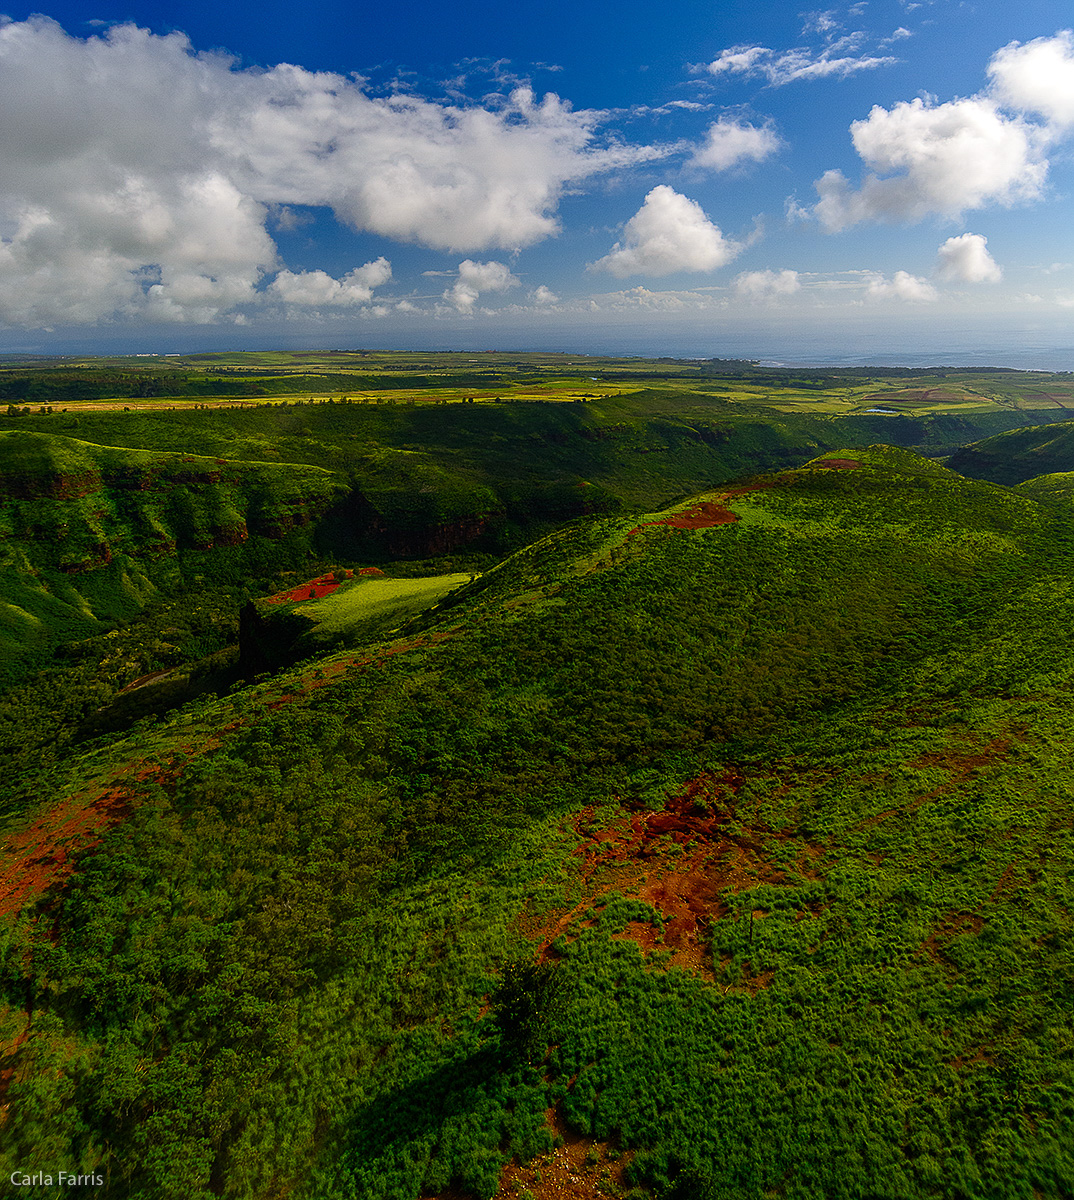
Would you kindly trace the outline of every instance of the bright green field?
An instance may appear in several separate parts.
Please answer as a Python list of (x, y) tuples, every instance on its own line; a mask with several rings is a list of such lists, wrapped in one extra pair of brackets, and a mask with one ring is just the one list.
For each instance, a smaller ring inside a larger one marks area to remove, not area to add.
[(357, 579), (343, 584), (334, 592), (318, 600), (302, 602), (293, 609), (315, 623), (311, 636), (319, 641), (353, 640), (361, 636), (367, 638), (381, 631), (388, 631), (437, 603), (453, 590), (475, 578), (472, 573), (452, 573), (443, 575), (408, 579)]

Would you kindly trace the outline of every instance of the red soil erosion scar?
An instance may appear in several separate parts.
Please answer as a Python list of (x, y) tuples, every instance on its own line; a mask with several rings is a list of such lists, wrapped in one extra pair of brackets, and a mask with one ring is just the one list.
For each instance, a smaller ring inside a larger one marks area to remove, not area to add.
[(713, 527), (738, 521), (740, 517), (721, 503), (743, 495), (770, 487), (770, 484), (756, 484), (721, 493), (717, 500), (702, 501), (683, 511), (655, 521), (647, 522), (631, 530), (627, 536), (632, 536), (644, 528), (663, 525), (679, 529), (694, 530)]
[[(547, 958), (553, 942), (567, 931), (599, 899), (615, 890), (644, 901), (664, 916), (662, 931), (645, 922), (632, 922), (620, 936), (635, 941), (646, 951), (671, 952), (670, 964), (692, 970), (711, 980), (713, 975), (706, 934), (708, 924), (728, 911), (725, 894), (749, 889), (760, 883), (786, 883), (787, 870), (770, 862), (764, 841), (785, 840), (787, 835), (758, 822), (749, 829), (736, 822), (732, 831), (736, 797), (744, 782), (740, 774), (730, 766), (719, 773), (704, 772), (668, 798), (662, 810), (630, 813), (600, 829), (592, 830), (593, 810), (587, 807), (573, 819), (575, 830), (588, 839), (577, 848), (586, 898), (540, 931), (539, 952)], [(786, 868), (800, 877), (814, 878), (821, 847), (809, 846), (799, 862)]]
[[(319, 599), (334, 592), (345, 579), (355, 578), (356, 571), (348, 569), (342, 573), (330, 572), (289, 589), (275, 594), (265, 599), (265, 603), (274, 604), (292, 603), (312, 599)], [(384, 572), (377, 567), (366, 567), (357, 571), (357, 576), (384, 576)], [(336, 577), (342, 574), (343, 578)]]
[[(137, 796), (119, 777), (87, 805), (85, 793), (76, 793), (39, 815), (29, 827), (8, 834), (0, 849), (6, 861), (0, 871), (0, 914), (16, 914), (25, 903), (55, 886), (63, 883), (72, 872), (77, 854), (98, 844), (104, 831), (127, 817)], [(131, 773), (135, 781), (167, 782), (178, 774), (159, 765), (140, 762)]]
[(849, 459), (825, 459), (812, 464), (815, 468), (837, 469), (860, 469), (861, 465), (860, 461)]

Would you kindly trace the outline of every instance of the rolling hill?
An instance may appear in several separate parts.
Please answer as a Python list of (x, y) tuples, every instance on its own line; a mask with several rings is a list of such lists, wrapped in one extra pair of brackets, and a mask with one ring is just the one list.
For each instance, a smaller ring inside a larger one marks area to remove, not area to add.
[(1064, 421), (1059, 423), (1013, 429), (962, 447), (948, 459), (951, 468), (972, 478), (985, 479), (1011, 486), (1022, 483), (1040, 475), (1049, 475), (1074, 469), (1074, 422)]

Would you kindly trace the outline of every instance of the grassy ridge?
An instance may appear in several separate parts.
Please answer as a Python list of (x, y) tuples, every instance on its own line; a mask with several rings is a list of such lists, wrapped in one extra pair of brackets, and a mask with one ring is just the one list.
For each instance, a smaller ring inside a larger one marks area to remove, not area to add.
[[(550, 1104), (574, 1128), (626, 1151), (628, 1186), (687, 1197), (995, 1197), (1062, 1194), (1074, 1181), (1067, 1140), (1072, 1104), (1071, 822), (1068, 735), (1074, 529), (1063, 507), (957, 476), (903, 451), (835, 449), (859, 469), (803, 466), (729, 502), (740, 522), (691, 531), (610, 515), (575, 523), (464, 587), (431, 625), (400, 642), (327, 657), (57, 766), (52, 787), (66, 795), (123, 761), (142, 762), (137, 804), (42, 911), (51, 938), (22, 926), (5, 961), (11, 1037), (30, 989), (34, 1032), (17, 1051), (7, 1132), (13, 1162), (100, 1166), (113, 1196), (413, 1196), (451, 1186), (489, 1198), (506, 1159), (551, 1153)], [(573, 1002), (548, 1030), (550, 1054), (541, 1067), (512, 1059), (481, 1007), (499, 967), (524, 945), (542, 929), (574, 983)], [(672, 965), (677, 913), (656, 885), (687, 864), (708, 883), (700, 973)], [(688, 840), (631, 833), (691, 780), (703, 780)]]

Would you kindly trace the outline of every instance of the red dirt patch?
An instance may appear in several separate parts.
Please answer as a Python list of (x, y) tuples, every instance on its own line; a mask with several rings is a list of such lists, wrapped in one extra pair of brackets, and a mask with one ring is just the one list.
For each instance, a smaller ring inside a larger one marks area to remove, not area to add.
[[(37, 817), (28, 828), (9, 833), (1, 849), (6, 860), (0, 878), (0, 914), (16, 914), (28, 900), (63, 882), (72, 873), (74, 857), (80, 852), (98, 844), (104, 831), (129, 815), (133, 798), (129, 789), (118, 780), (87, 804), (85, 792), (70, 796)], [(174, 772), (167, 771), (158, 764), (148, 765), (139, 762), (126, 771), (136, 780), (174, 778)]]
[(861, 465), (860, 461), (848, 459), (825, 459), (814, 463), (810, 465), (815, 468), (836, 469), (859, 469)]
[[(911, 761), (908, 766), (914, 769), (940, 767), (950, 771), (950, 777), (947, 781), (924, 793), (902, 808), (885, 810), (878, 814), (860, 821), (855, 828), (859, 830), (872, 828), (893, 816), (910, 814), (929, 801), (959, 785), (982, 768), (1007, 757), (1013, 740), (1020, 735), (1016, 734), (1008, 737), (997, 737), (973, 752), (961, 752), (955, 749), (926, 753)], [(882, 784), (882, 778), (876, 782)]]
[(984, 926), (984, 920), (979, 914), (956, 911), (947, 914), (921, 946), (935, 961), (946, 961), (944, 950), (945, 945), (958, 935), (968, 932), (979, 934)]
[[(691, 970), (710, 980), (714, 978), (705, 932), (709, 923), (727, 913), (726, 892), (741, 892), (763, 882), (780, 883), (787, 879), (783, 868), (770, 863), (762, 839), (785, 839), (786, 835), (760, 824), (749, 830), (734, 822), (734, 800), (744, 781), (734, 768), (718, 774), (704, 773), (668, 799), (662, 811), (627, 814), (603, 829), (592, 830), (593, 809), (583, 809), (573, 820), (574, 829), (590, 839), (577, 848), (586, 898), (538, 932), (540, 955), (548, 957), (552, 943), (563, 934), (599, 899), (617, 890), (648, 903), (665, 918), (662, 931), (645, 922), (631, 922), (617, 937), (634, 941), (646, 952), (670, 952), (669, 964)], [(813, 846), (793, 868), (800, 876), (815, 876), (814, 861), (823, 851)]]
[(624, 1171), (634, 1155), (631, 1151), (619, 1155), (607, 1141), (599, 1142), (576, 1133), (551, 1109), (548, 1114), (548, 1124), (559, 1136), (564, 1144), (524, 1166), (510, 1165), (504, 1170), (495, 1200), (516, 1200), (523, 1188), (528, 1189), (536, 1200), (608, 1200), (609, 1195), (620, 1195), (625, 1187)]
[[(323, 575), (292, 588), (265, 598), (265, 603), (274, 604), (292, 603), (312, 599), (319, 599), (334, 592), (343, 580), (337, 578), (337, 573), (327, 573)], [(365, 568), (358, 573), (364, 575), (373, 573), (384, 574), (376, 568)], [(349, 569), (342, 573), (346, 579), (353, 578), (355, 573)]]
[(657, 526), (668, 526), (672, 528), (694, 530), (737, 522), (740, 518), (722, 503), (754, 491), (763, 490), (773, 485), (767, 483), (761, 483), (721, 492), (717, 500), (708, 500), (700, 502), (691, 508), (656, 521), (647, 522), (630, 530), (627, 536), (632, 536), (642, 529)]
[(957, 1056), (950, 1060), (948, 1064), (953, 1070), (959, 1071), (983, 1064), (990, 1067), (994, 1065), (994, 1058), (992, 1052), (983, 1048), (978, 1048), (973, 1055), (967, 1058)]
[(688, 510), (649, 524), (667, 525), (673, 528), (688, 529), (707, 528), (738, 521), (737, 515), (721, 505), (710, 501), (705, 501)]
[[(562, 1145), (525, 1165), (509, 1164), (503, 1172), (493, 1200), (515, 1200), (526, 1191), (536, 1200), (609, 1200), (610, 1196), (622, 1195), (626, 1188), (623, 1172), (634, 1156), (632, 1150), (620, 1154), (607, 1142), (585, 1137), (572, 1130), (554, 1110), (547, 1110), (547, 1125), (557, 1134)], [(472, 1200), (471, 1196), (453, 1189), (434, 1194), (422, 1193), (423, 1200)]]

